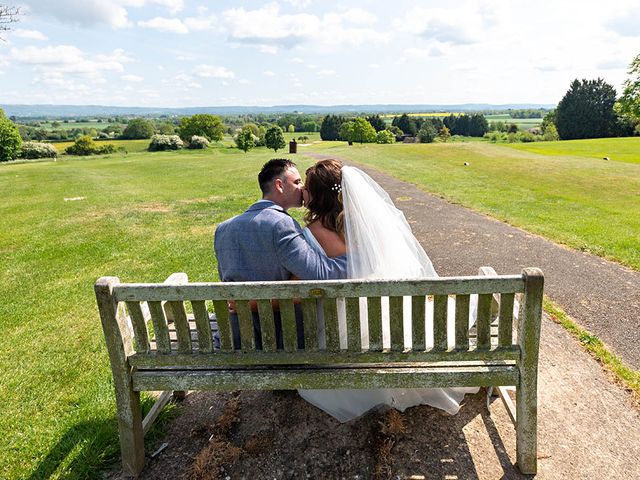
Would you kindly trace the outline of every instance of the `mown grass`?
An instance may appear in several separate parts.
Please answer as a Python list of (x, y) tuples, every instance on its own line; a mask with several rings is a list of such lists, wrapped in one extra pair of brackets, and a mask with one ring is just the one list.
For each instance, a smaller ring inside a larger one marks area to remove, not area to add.
[(0, 305), (0, 395), (4, 400), (0, 424), (0, 478), (96, 478), (101, 468), (118, 456), (112, 379), (93, 292), (94, 280), (103, 275), (117, 275), (124, 281), (162, 281), (172, 272), (185, 271), (193, 281), (212, 281), (218, 279), (213, 247), (213, 234), (216, 223), (242, 211), (260, 196), (255, 174), (272, 153), (263, 148), (246, 154), (234, 149), (219, 147), (203, 151), (144, 153), (83, 158), (62, 156), (58, 161), (0, 166), (0, 190), (6, 193), (0, 208), (4, 227), (0, 231), (0, 290), (3, 296)]
[[(559, 155), (543, 155), (521, 151), (510, 147), (481, 143), (365, 145), (346, 146), (343, 142), (328, 142), (310, 147), (316, 151), (370, 165), (439, 195), (453, 202), (462, 204), (569, 246), (615, 260), (640, 271), (640, 164), (634, 161), (640, 159), (640, 138), (619, 139), (630, 150), (637, 149), (629, 157), (633, 162), (607, 162), (594, 158)], [(591, 149), (601, 148), (597, 142), (590, 142)]]
[(543, 142), (516, 144), (508, 144), (509, 147), (517, 150), (541, 154), (551, 156), (568, 156), (602, 160), (606, 157), (613, 161), (633, 163), (640, 163), (640, 137), (633, 137), (629, 138), (612, 138), (558, 141), (552, 142)]

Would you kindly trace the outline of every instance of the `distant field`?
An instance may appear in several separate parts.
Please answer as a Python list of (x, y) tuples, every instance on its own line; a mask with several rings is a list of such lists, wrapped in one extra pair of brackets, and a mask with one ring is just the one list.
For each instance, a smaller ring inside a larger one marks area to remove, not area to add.
[(640, 137), (632, 137), (630, 138), (612, 138), (558, 141), (554, 142), (546, 142), (507, 144), (506, 146), (518, 150), (553, 156), (564, 155), (575, 157), (582, 157), (600, 159), (607, 157), (612, 161), (616, 161), (632, 163), (640, 163)]
[(494, 115), (485, 115), (485, 117), (489, 123), (495, 121), (499, 121), (503, 122), (507, 124), (516, 124), (521, 130), (525, 130), (536, 127), (542, 124), (542, 118), (513, 118), (508, 114), (498, 114)]
[[(51, 129), (61, 129), (70, 130), (76, 128), (94, 128), (99, 131), (109, 125), (118, 124), (116, 123), (110, 123), (105, 121), (101, 122), (94, 121), (82, 122), (73, 122), (65, 123), (61, 120), (58, 120), (59, 126), (54, 127), (52, 124), (56, 121), (48, 122), (39, 122), (41, 126), (40, 128)], [(123, 124), (119, 124), (123, 126)]]
[[(599, 151), (610, 144), (609, 140), (579, 141), (576, 150), (582, 149), (591, 152), (591, 157), (532, 153), (526, 150), (529, 145), (545, 149), (545, 143), (502, 146), (483, 142), (346, 146), (343, 142), (326, 142), (311, 149), (373, 166), (455, 202), (468, 206), (571, 247), (614, 259), (640, 271), (640, 145), (640, 138), (619, 139), (618, 149), (629, 153), (627, 161), (608, 162), (598, 159)], [(549, 149), (564, 142), (549, 142)], [(571, 145), (560, 147), (572, 152)]]
[[(451, 115), (460, 115), (468, 112), (426, 112), (424, 113), (407, 113), (408, 116), (423, 117), (445, 117)], [(403, 114), (382, 114), (381, 117), (384, 118), (392, 118), (397, 116), (401, 116)]]

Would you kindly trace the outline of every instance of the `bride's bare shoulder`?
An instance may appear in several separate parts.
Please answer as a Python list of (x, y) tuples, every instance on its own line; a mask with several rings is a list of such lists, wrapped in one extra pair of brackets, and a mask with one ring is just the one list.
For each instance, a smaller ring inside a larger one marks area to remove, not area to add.
[(346, 244), (343, 238), (337, 233), (324, 227), (320, 222), (316, 221), (308, 225), (307, 226), (320, 245), (321, 245), (327, 256), (332, 257), (342, 256), (346, 254)]

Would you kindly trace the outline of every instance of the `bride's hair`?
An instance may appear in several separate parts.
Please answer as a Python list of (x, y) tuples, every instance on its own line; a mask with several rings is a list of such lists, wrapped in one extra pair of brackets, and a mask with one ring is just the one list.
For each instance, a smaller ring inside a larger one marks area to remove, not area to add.
[(342, 163), (334, 159), (328, 159), (319, 161), (306, 170), (305, 186), (309, 192), (311, 199), (306, 206), (308, 210), (304, 217), (304, 221), (308, 224), (318, 221), (326, 228), (344, 236), (344, 209), (342, 201), (342, 195), (340, 187), (342, 179)]

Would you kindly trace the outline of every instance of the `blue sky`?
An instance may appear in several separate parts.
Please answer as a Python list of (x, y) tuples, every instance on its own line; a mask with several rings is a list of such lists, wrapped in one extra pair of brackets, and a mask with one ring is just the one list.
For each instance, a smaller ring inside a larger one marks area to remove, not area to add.
[(0, 103), (99, 104), (103, 105), (176, 107), (237, 105), (429, 103), (434, 104), (471, 103), (558, 103), (572, 79), (602, 77), (619, 91), (629, 63), (640, 51), (640, 4), (637, 0), (583, 1), (413, 1), (405, 0), (387, 1), (347, 0), (339, 2), (300, 0), (234, 2), (230, 1), (156, 0), (2, 0), (3, 4), (20, 5), (25, 13), (0, 44)]

